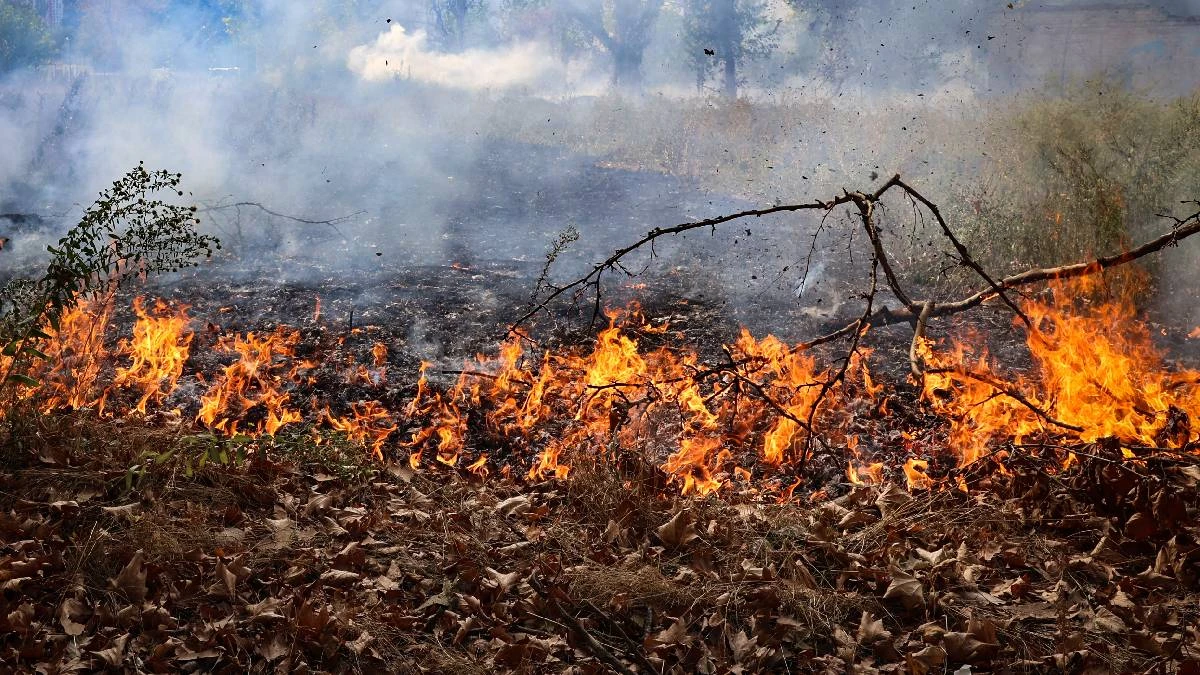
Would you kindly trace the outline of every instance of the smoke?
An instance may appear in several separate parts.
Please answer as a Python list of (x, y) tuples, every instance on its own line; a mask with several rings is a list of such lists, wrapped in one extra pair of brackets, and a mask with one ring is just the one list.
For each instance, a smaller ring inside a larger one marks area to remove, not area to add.
[(401, 78), (412, 79), (419, 82), (466, 90), (490, 90), (524, 86), (548, 85), (553, 80), (562, 81), (566, 76), (566, 70), (542, 44), (526, 42), (495, 49), (469, 49), (459, 53), (440, 53), (429, 50), (427, 33), (421, 29), (410, 33), (402, 26), (395, 24), (372, 44), (355, 47), (349, 52), (348, 67), (366, 81), (380, 81)]
[[(902, 171), (930, 180), (972, 168), (958, 136), (944, 133), (945, 120), (970, 123), (999, 96), (1089, 66), (1091, 45), (1103, 45), (1104, 55), (1157, 54), (1151, 37), (1063, 41), (1042, 25), (1065, 12), (1060, 3), (955, 2), (923, 0), (764, 2), (763, 23), (777, 46), (739, 66), (739, 91), (748, 101), (724, 115), (711, 81), (698, 88), (680, 3), (666, 3), (641, 62), (644, 91), (610, 91), (613, 55), (553, 3), (483, 3), (489, 12), (474, 16), (462, 51), (443, 50), (424, 2), (306, 2), (259, 0), (225, 22), (202, 3), (89, 3), (56, 66), (0, 76), (0, 213), (41, 213), (50, 223), (37, 234), (53, 240), (105, 186), (137, 163), (181, 172), (205, 220), (243, 264), (277, 277), (329, 278), (345, 267), (385, 271), (416, 265), (502, 261), (535, 276), (555, 234), (572, 225), (583, 238), (560, 262), (576, 270), (650, 229), (780, 200), (807, 199), (869, 184), (872, 172)], [(729, 267), (720, 278), (777, 279), (771, 265), (802, 269), (809, 241), (791, 222), (756, 229), (755, 237), (702, 260)], [(1160, 62), (1187, 64), (1170, 50), (1188, 22), (1176, 19), (1162, 31), (1166, 55), (1129, 72), (1134, 86)], [(818, 262), (801, 298), (807, 303), (837, 270)], [(1196, 12), (1196, 1), (1161, 0), (1164, 17)], [(716, 241), (693, 237), (677, 253), (704, 251)], [(793, 276), (779, 281), (780, 296), (791, 298), (801, 282)], [(310, 222), (278, 217), (240, 202), (255, 202)], [(845, 254), (839, 242), (821, 240), (826, 258)], [(737, 119), (741, 136), (705, 124)], [(12, 239), (26, 253), (40, 242), (25, 234)], [(1167, 78), (1175, 87), (1191, 87), (1194, 76)], [(0, 265), (17, 264), (10, 249), (0, 254)]]

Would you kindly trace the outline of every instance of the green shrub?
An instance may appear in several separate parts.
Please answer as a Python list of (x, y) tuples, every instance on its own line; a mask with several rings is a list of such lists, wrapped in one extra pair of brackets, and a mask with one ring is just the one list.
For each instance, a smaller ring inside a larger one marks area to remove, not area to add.
[(54, 246), (47, 247), (51, 258), (44, 274), (36, 279), (14, 279), (0, 289), (0, 396), (0, 410), (7, 410), (17, 386), (38, 386), (38, 382), (22, 371), (27, 360), (47, 358), (38, 348), (41, 341), (50, 338), (46, 330), (58, 328), (60, 317), (85, 298), (110, 294), (132, 278), (176, 270), (197, 264), (198, 258), (210, 256), (221, 243), (214, 237), (197, 232), (196, 206), (181, 206), (164, 201), (163, 196), (182, 197), (181, 174), (147, 170), (140, 164), (100, 194), (96, 202), (85, 211), (81, 220)]

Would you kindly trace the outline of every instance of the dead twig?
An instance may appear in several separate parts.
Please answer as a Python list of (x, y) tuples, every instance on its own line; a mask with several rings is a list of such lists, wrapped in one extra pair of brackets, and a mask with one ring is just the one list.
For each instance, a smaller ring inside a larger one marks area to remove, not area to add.
[(528, 581), (533, 590), (549, 604), (563, 619), (566, 623), (581, 639), (586, 647), (596, 658), (623, 675), (636, 675), (633, 671), (613, 655), (610, 651), (585, 629), (575, 617), (563, 609), (556, 599), (547, 591), (535, 577), (531, 576)]

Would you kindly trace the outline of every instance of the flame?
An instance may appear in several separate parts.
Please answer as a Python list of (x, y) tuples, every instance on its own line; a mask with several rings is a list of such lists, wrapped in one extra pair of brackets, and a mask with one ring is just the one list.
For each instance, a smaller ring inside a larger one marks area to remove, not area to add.
[[(947, 353), (937, 354), (930, 342), (921, 346), (921, 353), (928, 366), (952, 371), (926, 376), (922, 395), (952, 421), (951, 439), (963, 465), (977, 460), (998, 439), (1011, 439), (1018, 445), (1038, 433), (1068, 433), (1063, 424), (1083, 429), (1072, 434), (1086, 444), (1110, 437), (1132, 446), (1181, 448), (1200, 439), (1200, 428), (1194, 428), (1186, 421), (1200, 416), (1200, 370), (1168, 370), (1129, 298), (1097, 299), (1100, 287), (1092, 280), (1055, 285), (1048, 299), (1025, 301), (1023, 310), (1033, 323), (1025, 338), (1035, 368), (1027, 375), (1005, 378), (985, 349), (958, 340)], [(984, 380), (1004, 382), (1047, 415), (1040, 415), (1013, 396), (1006, 395)], [(981, 377), (968, 377), (967, 371)]]
[(132, 338), (119, 342), (119, 353), (131, 360), (130, 366), (117, 369), (113, 385), (139, 390), (142, 394), (136, 406), (138, 412), (145, 414), (150, 403), (161, 403), (168, 393), (174, 390), (188, 358), (193, 335), (189, 328), (188, 305), (181, 305), (173, 309), (160, 300), (156, 300), (152, 314), (146, 312), (142, 297), (133, 300), (133, 309), (137, 318)]
[[(225, 368), (223, 373), (202, 398), (197, 420), (214, 429), (232, 436), (240, 433), (252, 436), (265, 434), (273, 435), (284, 425), (301, 421), (302, 417), (299, 412), (288, 407), (290, 395), (284, 391), (285, 383), (298, 375), (298, 368), (293, 368), (285, 374), (286, 363), (294, 354), (294, 348), (299, 339), (299, 333), (281, 326), (271, 333), (262, 335), (251, 332), (244, 335), (224, 335), (217, 343), (217, 350), (238, 355), (238, 360)], [(244, 422), (248, 425), (239, 429)]]
[[(113, 309), (113, 297), (109, 295), (101, 298), (80, 298), (74, 306), (60, 316), (58, 329), (47, 328), (46, 332), (51, 337), (40, 347), (47, 358), (35, 361), (28, 374), (42, 383), (36, 393), (40, 399), (40, 407), (44, 412), (66, 407), (75, 409), (104, 406), (106, 392), (98, 389), (98, 381), (106, 361), (110, 354), (104, 343), (105, 332)], [(26, 390), (26, 397), (34, 394), (34, 390)]]
[(928, 461), (914, 458), (909, 458), (904, 465), (903, 469), (906, 479), (908, 489), (913, 490), (923, 490), (932, 488), (934, 485), (934, 481), (926, 472), (929, 465)]
[(383, 459), (383, 448), (386, 440), (399, 428), (392, 416), (380, 402), (374, 400), (357, 402), (351, 405), (351, 415), (347, 417), (336, 417), (326, 408), (323, 415), (333, 429), (343, 432), (350, 441), (368, 445), (376, 458)]
[[(786, 500), (809, 479), (806, 460), (817, 450), (846, 449), (845, 477), (856, 486), (886, 482), (884, 463), (861, 447), (856, 414), (888, 415), (884, 387), (871, 376), (865, 348), (844, 361), (845, 378), (832, 385), (836, 370), (819, 366), (816, 354), (768, 335), (759, 339), (743, 329), (720, 360), (706, 360), (692, 350), (642, 345), (669, 343), (667, 323), (649, 324), (635, 307), (609, 313), (608, 323), (589, 347), (529, 351), (528, 342), (516, 337), (466, 363), (452, 375), (423, 362), (412, 399), (396, 405), (395, 389), (383, 391), (389, 370), (387, 343), (375, 341), (361, 364), (348, 351), (302, 358), (295, 355), (300, 333), (284, 326), (267, 333), (226, 334), (214, 344), (227, 363), (212, 378), (194, 374), (205, 386), (194, 421), (223, 434), (273, 435), (285, 426), (305, 421), (333, 429), (379, 458), (401, 451), (415, 470), (428, 465), (460, 468), (480, 476), (524, 474), (530, 480), (566, 479), (583, 463), (615, 462), (631, 455), (652, 463), (682, 495), (709, 495), (733, 487)], [(967, 491), (962, 475), (946, 480), (929, 476), (930, 461), (941, 452), (962, 466), (1035, 439), (1070, 446), (1116, 437), (1125, 447), (1194, 448), (1200, 433), (1189, 421), (1200, 417), (1200, 372), (1167, 368), (1128, 298), (1103, 299), (1092, 281), (1058, 285), (1047, 297), (1022, 303), (1032, 325), (1024, 339), (1034, 367), (1020, 376), (1008, 372), (987, 352), (981, 336), (967, 334), (945, 346), (924, 340), (917, 350), (928, 371), (921, 381), (921, 398), (946, 421), (946, 445), (936, 445), (942, 430), (901, 429), (899, 450), (908, 487), (915, 490), (942, 486)], [(45, 382), (41, 390), (21, 390), (42, 409), (96, 407), (107, 415), (123, 414), (122, 404), (143, 413), (165, 403), (187, 371), (193, 340), (186, 307), (134, 300), (132, 334), (111, 350), (104, 345), (113, 300), (84, 302), (67, 314), (30, 375)], [(359, 392), (377, 391), (335, 413), (315, 390), (322, 363)], [(353, 339), (343, 335), (334, 348), (346, 349)], [(1075, 458), (1065, 452), (1063, 469)]]

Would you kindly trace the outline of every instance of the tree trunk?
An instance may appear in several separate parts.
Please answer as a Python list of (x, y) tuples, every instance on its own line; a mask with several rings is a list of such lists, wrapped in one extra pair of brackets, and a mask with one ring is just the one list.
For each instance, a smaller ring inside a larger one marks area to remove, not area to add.
[(731, 99), (736, 99), (738, 86), (737, 83), (736, 60), (731, 56), (726, 56), (724, 60), (724, 86), (723, 88), (725, 97)]
[(737, 95), (737, 62), (740, 56), (740, 48), (742, 38), (737, 16), (737, 0), (718, 0), (717, 33), (720, 39), (719, 54), (723, 61), (723, 94), (730, 99), (735, 99)]

